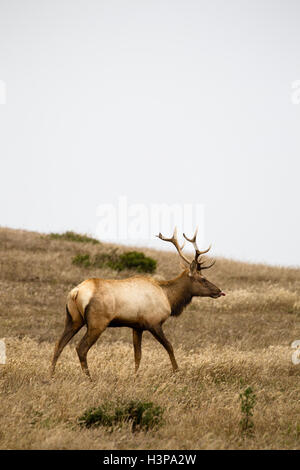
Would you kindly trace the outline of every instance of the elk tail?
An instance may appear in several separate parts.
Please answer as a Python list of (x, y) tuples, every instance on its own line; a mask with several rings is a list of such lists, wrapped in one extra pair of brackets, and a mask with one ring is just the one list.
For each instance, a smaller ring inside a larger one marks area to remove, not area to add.
[(76, 301), (78, 296), (79, 291), (80, 290), (76, 287), (69, 292), (67, 299), (66, 310), (68, 315), (70, 315), (73, 321), (77, 322), (79, 320), (83, 321), (82, 320), (83, 316)]

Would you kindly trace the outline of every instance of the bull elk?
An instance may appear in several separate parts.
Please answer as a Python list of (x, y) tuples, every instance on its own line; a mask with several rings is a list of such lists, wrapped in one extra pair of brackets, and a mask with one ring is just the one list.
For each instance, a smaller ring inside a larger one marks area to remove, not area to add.
[(65, 327), (62, 335), (55, 347), (51, 370), (51, 374), (53, 375), (57, 360), (63, 349), (75, 334), (86, 324), (87, 330), (76, 348), (83, 371), (90, 377), (87, 361), (87, 352), (107, 327), (130, 327), (133, 331), (133, 340), (135, 364), (135, 372), (139, 368), (141, 357), (141, 347), (143, 331), (148, 330), (161, 344), (168, 352), (174, 372), (178, 369), (172, 346), (164, 334), (162, 327), (163, 323), (171, 316), (178, 316), (195, 296), (216, 298), (225, 295), (222, 291), (203, 276), (203, 271), (211, 267), (214, 263), (205, 266), (201, 256), (210, 250), (200, 251), (196, 243), (197, 229), (192, 239), (183, 234), (184, 238), (193, 244), (195, 251), (195, 258), (191, 261), (183, 254), (177, 238), (177, 232), (176, 227), (171, 238), (165, 238), (160, 232), (157, 236), (162, 240), (173, 244), (185, 266), (180, 275), (173, 279), (165, 281), (141, 276), (137, 276), (121, 280), (112, 280), (93, 278), (84, 281), (70, 291), (67, 298)]

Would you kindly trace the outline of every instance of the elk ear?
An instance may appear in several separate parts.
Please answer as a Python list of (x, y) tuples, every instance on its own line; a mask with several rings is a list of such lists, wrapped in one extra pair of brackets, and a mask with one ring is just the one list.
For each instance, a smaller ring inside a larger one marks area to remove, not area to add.
[(191, 276), (195, 275), (197, 271), (197, 262), (194, 260), (193, 260), (190, 265), (190, 274), (189, 272), (190, 276)]

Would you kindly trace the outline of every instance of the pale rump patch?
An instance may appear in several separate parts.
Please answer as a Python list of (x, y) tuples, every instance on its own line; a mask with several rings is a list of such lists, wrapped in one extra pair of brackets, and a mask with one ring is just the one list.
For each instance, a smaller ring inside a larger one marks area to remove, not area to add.
[(73, 289), (70, 293), (70, 295), (72, 299), (75, 303), (80, 314), (84, 317), (84, 313), (86, 308), (90, 301), (93, 295), (94, 289), (94, 285), (93, 280), (88, 280), (83, 282)]
[(76, 300), (78, 293), (78, 288), (76, 287), (74, 288), (70, 291), (70, 298), (74, 301)]

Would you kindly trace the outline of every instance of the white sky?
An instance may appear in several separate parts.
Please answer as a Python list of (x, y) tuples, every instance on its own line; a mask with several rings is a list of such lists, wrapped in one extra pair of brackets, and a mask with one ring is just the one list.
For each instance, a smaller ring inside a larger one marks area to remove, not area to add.
[[(0, 225), (42, 231), (61, 231), (70, 229), (95, 235), (98, 223), (97, 210), (100, 203), (117, 204), (119, 196), (126, 196), (129, 204), (205, 204), (205, 242), (213, 244), (212, 254), (239, 259), (289, 265), (300, 265), (299, 181), (300, 167), (300, 105), (292, 104), (292, 83), (300, 78), (300, 3), (296, 0), (194, 0), (106, 0), (36, 0), (0, 0), (0, 77), (7, 85), (7, 102), (0, 106)], [(149, 244), (160, 249), (164, 245), (150, 233)]]

